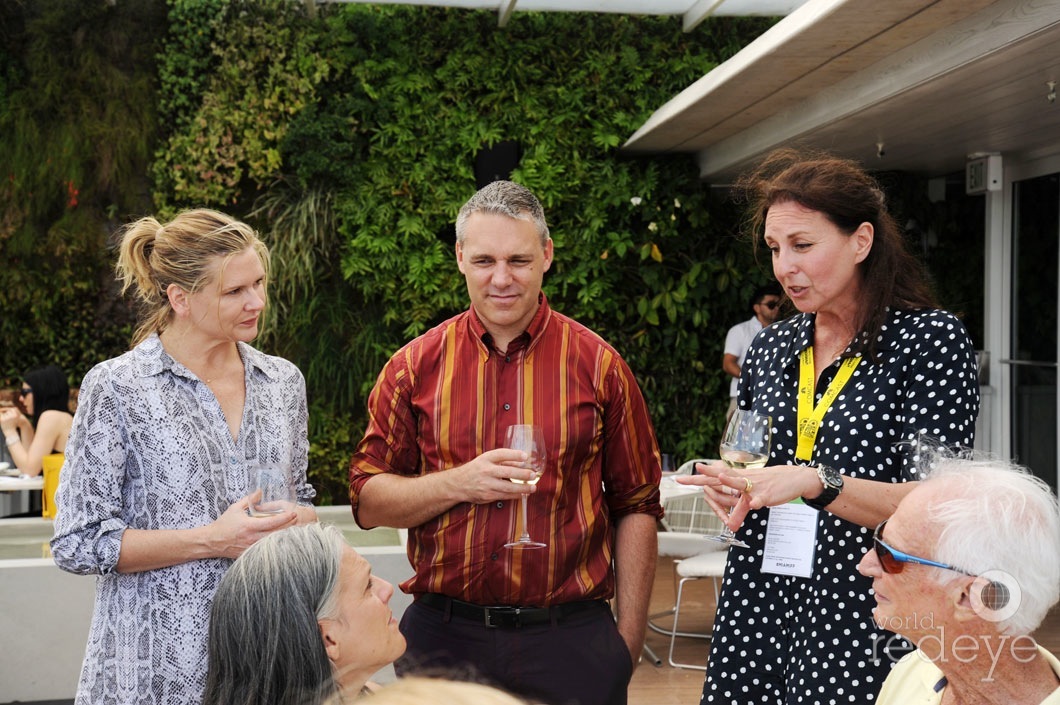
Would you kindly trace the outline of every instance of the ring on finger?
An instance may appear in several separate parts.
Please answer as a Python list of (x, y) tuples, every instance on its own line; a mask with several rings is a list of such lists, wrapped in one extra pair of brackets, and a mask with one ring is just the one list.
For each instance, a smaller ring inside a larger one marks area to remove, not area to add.
[(748, 494), (752, 491), (753, 487), (753, 483), (750, 479), (745, 477), (745, 488), (743, 489), (743, 493)]

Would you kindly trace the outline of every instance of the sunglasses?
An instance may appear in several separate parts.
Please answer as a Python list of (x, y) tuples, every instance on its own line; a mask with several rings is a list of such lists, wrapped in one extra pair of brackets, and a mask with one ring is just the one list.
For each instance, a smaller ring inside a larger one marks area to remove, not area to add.
[(779, 306), (780, 302), (778, 301), (771, 301), (767, 302), (763, 301), (758, 303), (772, 310), (774, 310)]
[(885, 573), (896, 574), (903, 572), (906, 563), (912, 563), (951, 570), (966, 575), (976, 575), (950, 565), (911, 555), (900, 551), (890, 546), (882, 540), (881, 534), (888, 520), (884, 520), (876, 527), (873, 537), (875, 551), (881, 567)]
[(28, 387), (22, 387), (20, 391), (20, 395), (24, 397), (25, 397), (33, 393), (33, 392), (32, 388)]

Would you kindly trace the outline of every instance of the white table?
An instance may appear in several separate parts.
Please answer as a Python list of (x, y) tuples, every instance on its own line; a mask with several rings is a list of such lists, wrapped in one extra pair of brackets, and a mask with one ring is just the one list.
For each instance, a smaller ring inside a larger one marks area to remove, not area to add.
[(664, 505), (669, 501), (680, 497), (694, 495), (702, 492), (702, 487), (693, 485), (685, 485), (679, 484), (674, 480), (675, 474), (664, 474), (660, 483), (660, 503)]
[(35, 511), (39, 512), (39, 502), (33, 503), (30, 492), (43, 490), (44, 483), (43, 475), (30, 478), (0, 476), (0, 517), (25, 514), (37, 507)]
[(0, 477), (0, 492), (5, 492), (21, 490), (43, 490), (44, 482), (42, 474), (35, 477)]

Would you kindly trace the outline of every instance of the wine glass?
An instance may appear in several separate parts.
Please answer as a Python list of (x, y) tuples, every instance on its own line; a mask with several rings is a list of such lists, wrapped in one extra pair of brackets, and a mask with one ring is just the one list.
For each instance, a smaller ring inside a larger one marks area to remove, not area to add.
[[(518, 424), (509, 426), (506, 432), (505, 446), (510, 449), (521, 450), (527, 454), (527, 460), (517, 466), (534, 470), (536, 475), (529, 480), (511, 478), (512, 483), (536, 485), (545, 469), (546, 461), (545, 449), (542, 429), (538, 426), (526, 424)], [(518, 540), (505, 544), (505, 548), (543, 548), (547, 544), (530, 539), (528, 530), (527, 494), (522, 494), (521, 499), (522, 532)]]
[[(764, 467), (768, 461), (771, 441), (771, 417), (759, 414), (753, 411), (737, 409), (729, 420), (720, 444), (720, 453), (722, 461), (731, 468), (738, 470)], [(732, 546), (749, 547), (746, 543), (738, 539), (727, 525), (720, 535), (708, 537), (709, 539)], [(732, 507), (728, 512), (731, 516)]]

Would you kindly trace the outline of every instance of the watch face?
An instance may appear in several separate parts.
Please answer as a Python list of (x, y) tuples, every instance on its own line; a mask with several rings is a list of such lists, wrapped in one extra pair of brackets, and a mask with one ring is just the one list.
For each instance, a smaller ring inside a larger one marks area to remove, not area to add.
[(822, 481), (828, 486), (838, 488), (843, 486), (843, 479), (841, 474), (834, 468), (824, 465), (820, 465), (819, 468)]

